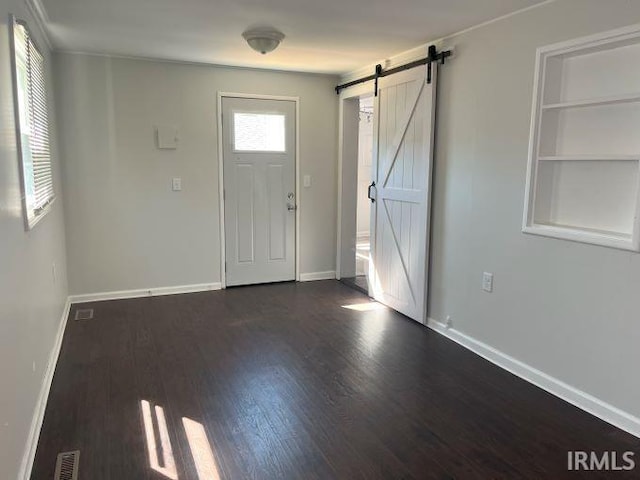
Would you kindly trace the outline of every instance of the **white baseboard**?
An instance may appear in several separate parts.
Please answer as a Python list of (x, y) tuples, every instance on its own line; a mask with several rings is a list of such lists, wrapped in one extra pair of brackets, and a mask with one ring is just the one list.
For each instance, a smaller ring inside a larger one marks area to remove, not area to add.
[(510, 356), (484, 343), (433, 319), (429, 319), (427, 325), (431, 329), (443, 335), (500, 367), (583, 410), (635, 436), (640, 438), (640, 419), (597, 398)]
[(71, 304), (110, 300), (147, 297), (154, 296), (170, 295), (186, 293), (192, 293), (208, 291), (220, 290), (222, 287), (221, 283), (185, 285), (183, 286), (163, 287), (118, 291), (73, 295), (69, 297)]
[(336, 271), (325, 271), (327, 272), (322, 272), (300, 273), (300, 281), (302, 282), (322, 280), (330, 280), (336, 279)]
[(62, 317), (59, 326), (54, 345), (51, 351), (41, 387), (35, 411), (33, 417), (19, 473), (19, 479), (24, 480), (29, 480), (30, 478), (42, 426), (48, 398), (63, 339), (64, 334), (71, 306), (71, 301), (67, 299), (62, 313)]

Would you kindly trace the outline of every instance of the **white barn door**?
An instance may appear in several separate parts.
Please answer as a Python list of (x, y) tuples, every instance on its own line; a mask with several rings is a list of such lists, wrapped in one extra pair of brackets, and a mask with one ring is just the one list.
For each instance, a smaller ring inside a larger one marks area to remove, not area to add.
[(376, 199), (372, 206), (372, 260), (369, 273), (370, 289), (375, 299), (419, 322), (426, 323), (426, 301), (429, 243), (429, 227), (435, 110), (436, 65), (434, 61), (431, 84), (426, 83), (426, 67), (419, 67), (381, 79), (375, 108), (374, 157), (373, 179), (375, 186), (370, 189), (370, 196)]

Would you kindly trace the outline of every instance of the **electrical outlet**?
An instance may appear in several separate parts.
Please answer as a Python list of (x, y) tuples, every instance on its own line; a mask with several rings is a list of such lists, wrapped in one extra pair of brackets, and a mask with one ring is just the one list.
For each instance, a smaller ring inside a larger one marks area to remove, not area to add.
[(483, 291), (491, 293), (493, 290), (493, 275), (492, 273), (484, 272), (483, 274), (482, 287)]
[(172, 179), (172, 190), (175, 191), (182, 191), (181, 178), (177, 177)]

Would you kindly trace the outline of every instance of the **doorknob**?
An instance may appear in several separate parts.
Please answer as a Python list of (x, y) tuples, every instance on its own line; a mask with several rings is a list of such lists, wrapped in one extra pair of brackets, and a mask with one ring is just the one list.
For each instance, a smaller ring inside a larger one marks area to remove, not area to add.
[[(296, 204), (291, 202), (287, 202), (287, 209), (290, 211), (294, 211), (297, 209), (297, 205)], [(289, 192), (287, 195), (287, 197), (289, 200), (293, 200), (295, 196), (293, 192)]]

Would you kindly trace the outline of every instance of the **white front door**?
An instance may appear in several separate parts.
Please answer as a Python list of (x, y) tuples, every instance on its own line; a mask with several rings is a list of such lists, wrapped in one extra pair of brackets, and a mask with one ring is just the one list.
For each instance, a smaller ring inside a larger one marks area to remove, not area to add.
[(223, 158), (226, 283), (229, 286), (295, 280), (295, 210), (297, 202), (295, 195), (295, 102), (291, 101), (222, 97), (223, 130)]
[(370, 287), (375, 299), (419, 322), (426, 323), (426, 301), (431, 183), (435, 103), (436, 67), (434, 62), (432, 83), (426, 84), (426, 67), (420, 67), (381, 79), (375, 107), (374, 164), (372, 175), (376, 187), (371, 191), (376, 200), (372, 205), (372, 260), (369, 273)]

